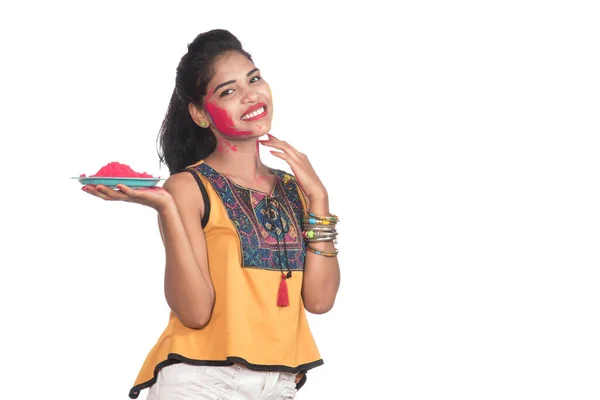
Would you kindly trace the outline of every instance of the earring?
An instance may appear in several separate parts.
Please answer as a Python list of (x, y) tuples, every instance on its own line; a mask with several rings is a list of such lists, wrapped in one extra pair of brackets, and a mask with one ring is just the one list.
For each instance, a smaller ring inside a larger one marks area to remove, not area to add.
[(200, 125), (202, 128), (206, 128), (208, 125), (206, 121), (201, 121)]

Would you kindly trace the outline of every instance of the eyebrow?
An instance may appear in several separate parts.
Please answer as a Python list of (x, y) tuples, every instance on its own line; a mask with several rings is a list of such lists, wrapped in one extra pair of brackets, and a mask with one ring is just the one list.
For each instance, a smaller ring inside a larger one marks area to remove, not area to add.
[[(236, 82), (236, 80), (230, 80), (216, 86), (213, 92), (213, 94), (220, 88), (222, 87)], [(260, 69), (256, 68), (247, 73), (247, 75), (248, 77), (259, 70)]]

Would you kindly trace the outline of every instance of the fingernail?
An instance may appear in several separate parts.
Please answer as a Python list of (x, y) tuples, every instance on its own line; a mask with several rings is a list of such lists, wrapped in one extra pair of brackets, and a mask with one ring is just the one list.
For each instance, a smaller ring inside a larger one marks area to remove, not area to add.
[(84, 185), (81, 189), (86, 192), (89, 192), (89, 189), (85, 186)]

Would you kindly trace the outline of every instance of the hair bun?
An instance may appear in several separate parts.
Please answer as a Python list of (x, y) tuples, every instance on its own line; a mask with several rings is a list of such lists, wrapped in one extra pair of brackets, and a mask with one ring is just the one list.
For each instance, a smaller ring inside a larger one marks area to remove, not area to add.
[(194, 39), (192, 43), (188, 44), (188, 52), (203, 52), (207, 50), (207, 46), (209, 48), (221, 43), (226, 43), (233, 47), (237, 47), (241, 48), (241, 43), (232, 33), (227, 30), (221, 29), (214, 29), (200, 34)]

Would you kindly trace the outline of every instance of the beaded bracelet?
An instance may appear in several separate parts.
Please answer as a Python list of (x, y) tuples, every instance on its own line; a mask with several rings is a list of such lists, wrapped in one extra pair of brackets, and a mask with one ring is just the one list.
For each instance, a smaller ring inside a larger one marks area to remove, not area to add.
[(333, 257), (338, 255), (339, 251), (338, 249), (333, 250), (335, 251), (333, 252), (329, 252), (315, 249), (309, 246), (306, 246), (306, 249), (311, 252), (315, 254), (324, 256), (329, 257)]
[(302, 237), (308, 241), (312, 241), (315, 239), (333, 239), (339, 234), (335, 231), (312, 230), (303, 230), (302, 233)]
[[(338, 233), (336, 229), (336, 225), (340, 218), (334, 214), (330, 214), (327, 216), (320, 215), (311, 212), (307, 212), (307, 215), (303, 217), (302, 222), (303, 227), (302, 236), (307, 243), (320, 242), (324, 242), (328, 241), (337, 244), (337, 237)], [(315, 254), (332, 257), (337, 255), (337, 248), (334, 253), (318, 250), (306, 245), (307, 249)]]
[(308, 218), (304, 218), (303, 221), (304, 224), (309, 224), (328, 225), (335, 225), (337, 221), (332, 221), (324, 219), (319, 219), (314, 217), (310, 217)]
[(337, 215), (333, 214), (329, 214), (329, 216), (324, 216), (309, 212), (308, 214), (309, 216), (320, 220), (324, 220), (332, 222), (337, 222), (339, 221), (339, 217)]

